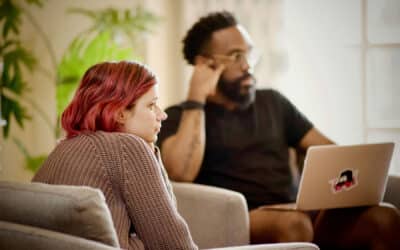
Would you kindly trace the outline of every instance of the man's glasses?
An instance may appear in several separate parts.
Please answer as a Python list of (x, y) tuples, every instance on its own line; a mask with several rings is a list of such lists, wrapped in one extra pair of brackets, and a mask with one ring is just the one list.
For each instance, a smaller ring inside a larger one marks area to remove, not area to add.
[(245, 63), (247, 63), (248, 64), (250, 68), (254, 68), (258, 63), (260, 60), (260, 53), (255, 49), (251, 49), (251, 50), (247, 52), (241, 51), (235, 51), (228, 55), (220, 54), (213, 54), (209, 56), (212, 57), (218, 60), (220, 60), (228, 66), (233, 65), (241, 66)]

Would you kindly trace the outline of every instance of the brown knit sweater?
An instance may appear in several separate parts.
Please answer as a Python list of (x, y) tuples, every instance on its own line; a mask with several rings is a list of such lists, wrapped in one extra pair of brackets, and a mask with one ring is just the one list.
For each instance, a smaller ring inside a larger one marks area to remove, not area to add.
[[(178, 213), (173, 198), (169, 192), (167, 180), (163, 179), (162, 164), (156, 158), (150, 147), (139, 137), (124, 133), (110, 133), (98, 131), (93, 133), (82, 135), (60, 142), (34, 177), (33, 181), (53, 184), (76, 185), (85, 185), (101, 189), (105, 196), (107, 204), (110, 210), (121, 247), (127, 249), (198, 249), (193, 242), (186, 223)], [(136, 233), (132, 235), (132, 229)]]

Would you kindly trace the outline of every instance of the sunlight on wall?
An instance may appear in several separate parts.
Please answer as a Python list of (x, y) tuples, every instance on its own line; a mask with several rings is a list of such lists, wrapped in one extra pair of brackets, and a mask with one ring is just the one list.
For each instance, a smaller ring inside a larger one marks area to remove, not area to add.
[(285, 1), (284, 7), (285, 39), (289, 64), (287, 73), (283, 75), (276, 87), (290, 97), (293, 102), (314, 122), (316, 126), (340, 144), (353, 144), (391, 141), (396, 143), (395, 149), (391, 166), (391, 173), (400, 173), (400, 112), (396, 96), (400, 96), (400, 85), (398, 81), (400, 61), (400, 43), (399, 34), (400, 18), (395, 10), (400, 10), (400, 3), (392, 0), (377, 1), (373, 0), (356, 0), (322, 1), (302, 0), (300, 1)]
[(317, 126), (321, 130), (335, 141), (341, 144), (360, 143), (364, 142), (363, 133), (363, 99), (362, 95), (363, 89), (360, 78), (361, 74), (360, 51), (361, 35), (360, 26), (360, 1), (305, 1), (285, 2), (284, 29), (288, 60), (288, 70), (282, 77), (276, 87), (286, 94)]

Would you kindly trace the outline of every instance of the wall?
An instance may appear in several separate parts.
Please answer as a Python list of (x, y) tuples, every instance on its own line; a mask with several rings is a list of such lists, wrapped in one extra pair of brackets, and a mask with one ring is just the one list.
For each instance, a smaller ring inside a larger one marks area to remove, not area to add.
[[(76, 7), (91, 9), (111, 7), (124, 8), (134, 7), (138, 4), (143, 4), (162, 18), (160, 23), (149, 37), (149, 48), (145, 53), (145, 59), (158, 75), (161, 85), (161, 103), (164, 108), (171, 97), (177, 93), (175, 89), (170, 87), (170, 83), (180, 82), (180, 75), (171, 66), (177, 65), (178, 38), (173, 31), (177, 21), (175, 14), (179, 1), (158, 1), (92, 0), (83, 1), (75, 0), (64, 1), (48, 0), (42, 9), (27, 7), (44, 31), (53, 47), (55, 56), (59, 59), (74, 36), (87, 27), (91, 23), (84, 17), (66, 13), (69, 8)], [(10, 138), (6, 140), (0, 136), (0, 144), (3, 148), (0, 152), (0, 180), (14, 180), (27, 181), (31, 179), (33, 174), (24, 168), (24, 157), (18, 149), (12, 138), (17, 138), (25, 144), (29, 153), (33, 155), (46, 154), (54, 148), (56, 141), (53, 134), (41, 116), (31, 108), (29, 108), (32, 120), (26, 123), (23, 130), (17, 127), (13, 121)], [(24, 101), (28, 108), (32, 105), (27, 101), (31, 99), (41, 107), (51, 120), (55, 122), (55, 99), (54, 76), (49, 78), (45, 74), (36, 73), (27, 79), (31, 92), (25, 96)], [(30, 22), (24, 18), (22, 32), (23, 40), (36, 55), (40, 55), (40, 63), (43, 68), (54, 68), (43, 41), (38, 35)]]
[(151, 1), (144, 1), (144, 5), (146, 8), (162, 18), (161, 23), (157, 26), (155, 31), (147, 41), (145, 61), (156, 73), (159, 79), (161, 96), (160, 97), (160, 105), (164, 108), (175, 103), (186, 95), (186, 82), (182, 73), (182, 69), (184, 65), (181, 54), (182, 46), (181, 47), (182, 29), (182, 19), (181, 12), (183, 0), (153, 0)]

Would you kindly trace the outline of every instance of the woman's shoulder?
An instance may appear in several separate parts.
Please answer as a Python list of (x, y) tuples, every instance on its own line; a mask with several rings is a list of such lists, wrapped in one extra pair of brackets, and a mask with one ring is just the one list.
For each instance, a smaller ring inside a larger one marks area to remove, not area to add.
[(93, 136), (100, 138), (103, 142), (111, 145), (116, 144), (117, 144), (124, 147), (124, 146), (128, 146), (128, 148), (136, 148), (140, 149), (144, 151), (150, 150), (150, 148), (146, 142), (140, 137), (132, 134), (120, 132), (107, 132), (99, 131), (93, 134)]
[(97, 131), (79, 135), (79, 136), (61, 141), (58, 147), (70, 147), (79, 148), (78, 145), (86, 145), (85, 148), (92, 148), (97, 152), (102, 151), (123, 150), (128, 152), (133, 150), (143, 152), (151, 152), (150, 146), (140, 137), (135, 135), (121, 132), (111, 132)]
[(95, 131), (97, 132), (86, 133), (88, 134), (83, 134), (83, 137), (85, 137), (90, 140), (110, 141), (117, 141), (126, 140), (138, 142), (140, 143), (145, 141), (144, 140), (138, 136), (131, 134), (120, 132), (111, 132), (99, 131)]
[(139, 136), (127, 133), (119, 132), (100, 132), (103, 136), (108, 138), (108, 139), (125, 142), (125, 141), (127, 142), (141, 144), (145, 144), (145, 141), (140, 137)]
[(75, 137), (70, 138), (66, 139), (62, 139), (57, 142), (57, 145), (60, 146), (67, 144), (68, 145), (75, 145), (85, 143), (85, 142), (94, 145), (111, 145), (120, 144), (124, 142), (128, 142), (132, 144), (144, 145), (145, 141), (141, 138), (135, 135), (119, 132), (113, 132), (98, 131), (94, 132), (83, 133)]

